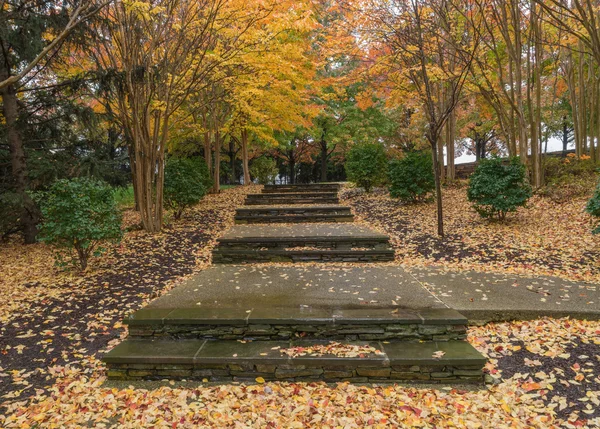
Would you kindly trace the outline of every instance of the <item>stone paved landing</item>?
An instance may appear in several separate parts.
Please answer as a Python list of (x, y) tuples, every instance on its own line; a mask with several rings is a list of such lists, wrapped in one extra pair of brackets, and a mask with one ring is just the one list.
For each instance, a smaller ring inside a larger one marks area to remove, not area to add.
[(402, 267), (377, 267), (291, 266), (286, 267), (268, 266), (261, 267), (226, 265), (211, 267), (149, 304), (146, 308), (163, 309), (198, 307), (241, 307), (246, 309), (257, 308), (323, 308), (332, 309), (355, 308), (404, 308), (408, 309), (445, 308), (443, 304), (424, 288), (409, 274)]
[(450, 307), (459, 311), (471, 320), (484, 321), (537, 318), (542, 316), (561, 317), (572, 317), (592, 319), (600, 319), (600, 285), (573, 282), (554, 277), (541, 276), (537, 277), (492, 273), (447, 271), (439, 268), (423, 268), (411, 267), (410, 272), (429, 290)]

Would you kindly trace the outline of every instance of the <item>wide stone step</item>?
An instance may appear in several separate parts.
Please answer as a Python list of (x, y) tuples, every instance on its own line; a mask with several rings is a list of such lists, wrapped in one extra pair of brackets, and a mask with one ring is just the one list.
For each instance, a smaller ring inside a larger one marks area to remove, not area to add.
[(366, 262), (389, 261), (394, 260), (394, 252), (391, 248), (388, 237), (361, 226), (344, 223), (334, 224), (326, 223), (320, 224), (283, 225), (236, 225), (218, 240), (218, 245), (213, 251), (213, 263), (279, 262), (306, 262), (311, 261)]
[(247, 342), (214, 340), (181, 340), (127, 339), (107, 354), (103, 360), (108, 365), (108, 378), (116, 380), (165, 379), (185, 379), (215, 382), (254, 382), (259, 376), (266, 380), (289, 381), (342, 381), (361, 382), (482, 383), (485, 358), (466, 341), (408, 343), (396, 342), (354, 342), (334, 343), (327, 341), (304, 340)]
[(216, 264), (238, 264), (261, 263), (297, 263), (354, 262), (367, 263), (390, 262), (395, 260), (395, 254), (393, 250), (348, 250), (350, 251), (324, 249), (322, 250), (214, 250), (212, 255), (213, 257), (212, 262)]
[(248, 195), (245, 202), (246, 205), (267, 205), (298, 204), (339, 204), (339, 198), (337, 192), (305, 192), (303, 193), (275, 193), (253, 194)]
[(265, 193), (285, 193), (290, 192), (294, 193), (315, 192), (338, 192), (341, 187), (341, 185), (337, 183), (318, 183), (314, 184), (306, 184), (284, 185), (265, 185), (262, 192)]
[(417, 310), (397, 308), (340, 308), (272, 307), (268, 306), (249, 309), (245, 307), (202, 307), (165, 309), (149, 308), (141, 309), (124, 320), (125, 324), (129, 325), (129, 336), (134, 337), (147, 337), (181, 339), (212, 339), (261, 341), (300, 338), (343, 340), (446, 341), (466, 339), (467, 319), (456, 311), (448, 308), (429, 308)]
[(236, 213), (235, 220), (236, 224), (273, 223), (292, 223), (315, 222), (328, 222), (332, 223), (339, 222), (352, 222), (354, 217), (351, 211), (350, 207), (334, 205), (328, 206), (304, 206), (300, 207), (288, 206), (276, 206), (239, 208)]

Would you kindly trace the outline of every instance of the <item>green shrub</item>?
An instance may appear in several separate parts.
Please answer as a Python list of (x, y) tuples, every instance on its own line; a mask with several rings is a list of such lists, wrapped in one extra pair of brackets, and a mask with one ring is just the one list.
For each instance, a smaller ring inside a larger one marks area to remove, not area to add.
[(513, 157), (507, 165), (499, 158), (494, 158), (481, 160), (476, 170), (470, 179), (467, 194), (475, 209), (483, 218), (491, 218), (496, 216), (501, 220), (505, 219), (507, 213), (516, 211), (518, 207), (524, 206), (533, 193), (526, 177), (526, 169), (518, 157)]
[(198, 203), (206, 194), (212, 185), (212, 179), (205, 162), (199, 158), (168, 158), (165, 168), (164, 197), (165, 205), (168, 209), (173, 210), (175, 218), (179, 219), (186, 208)]
[[(599, 182), (592, 197), (588, 202), (586, 206), (586, 211), (591, 215), (596, 218), (600, 218), (600, 182)], [(596, 221), (596, 225), (592, 232), (595, 234), (600, 234), (600, 223)]]
[(389, 167), (390, 195), (403, 201), (410, 202), (416, 202), (423, 199), (431, 192), (435, 189), (435, 182), (431, 154), (426, 152), (409, 152), (401, 159), (392, 161)]
[(381, 185), (385, 182), (387, 175), (387, 158), (383, 146), (379, 144), (360, 144), (352, 147), (346, 157), (346, 162), (345, 166), (348, 180), (365, 189), (366, 192), (370, 192), (373, 187)]
[(250, 174), (258, 180), (259, 184), (269, 184), (274, 182), (279, 172), (275, 160), (265, 157), (260, 157), (252, 162), (250, 169)]
[[(85, 270), (92, 255), (97, 256), (104, 250), (99, 245), (105, 241), (119, 241), (122, 235), (121, 228), (121, 217), (113, 196), (113, 189), (105, 182), (90, 179), (78, 178), (69, 180), (65, 179), (55, 182), (46, 193), (42, 194), (40, 201), (40, 207), (43, 219), (40, 230), (40, 240), (52, 244), (67, 252), (74, 262), (76, 260), (71, 253), (75, 250), (80, 268)], [(63, 262), (63, 254), (60, 250), (57, 254), (57, 262)]]

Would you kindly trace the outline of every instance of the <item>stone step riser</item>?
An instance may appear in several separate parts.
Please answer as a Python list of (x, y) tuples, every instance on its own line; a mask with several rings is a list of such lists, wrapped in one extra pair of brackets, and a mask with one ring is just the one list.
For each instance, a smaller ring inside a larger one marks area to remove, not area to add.
[(311, 250), (310, 248), (329, 250), (353, 250), (357, 248), (363, 249), (386, 250), (390, 249), (389, 242), (385, 239), (358, 239), (336, 240), (327, 240), (317, 241), (295, 238), (290, 237), (286, 242), (269, 240), (259, 241), (258, 239), (255, 241), (244, 240), (234, 241), (219, 241), (217, 249), (219, 253), (224, 253), (229, 251), (252, 250), (262, 250), (266, 251), (271, 250), (276, 251), (280, 250), (284, 251), (289, 249), (296, 250)]
[(315, 381), (365, 383), (428, 383), (436, 384), (453, 383), (484, 384), (484, 375), (481, 367), (465, 365), (461, 366), (433, 365), (390, 366), (384, 367), (379, 366), (354, 368), (336, 365), (330, 366), (325, 365), (308, 367), (304, 365), (297, 366), (286, 364), (254, 364), (249, 362), (242, 364), (231, 364), (227, 365), (211, 364), (202, 365), (170, 364), (108, 364), (108, 378), (112, 380), (161, 380), (167, 378), (171, 380), (193, 380), (222, 383), (235, 382), (256, 383), (256, 378), (261, 377), (266, 381), (311, 382)]
[(339, 204), (340, 202), (339, 198), (335, 197), (319, 198), (312, 197), (308, 198), (291, 197), (289, 198), (278, 198), (248, 199), (245, 201), (245, 205), (294, 205), (319, 204)]
[(284, 193), (288, 192), (293, 193), (310, 192), (308, 193), (323, 192), (338, 192), (341, 187), (338, 185), (265, 185), (262, 191), (264, 193)]
[(394, 251), (381, 251), (377, 250), (357, 251), (330, 250), (316, 251), (237, 251), (233, 251), (223, 252), (218, 250), (213, 252), (212, 257), (212, 262), (216, 264), (235, 264), (258, 263), (291, 263), (314, 262), (389, 262), (395, 259)]
[(334, 192), (289, 192), (277, 193), (249, 194), (246, 198), (250, 200), (259, 199), (265, 199), (288, 198), (296, 197), (303, 198), (334, 198), (338, 197), (338, 191)]
[(295, 193), (337, 193), (339, 189), (333, 188), (286, 188), (284, 189), (265, 189), (261, 192), (264, 194), (274, 194)]
[[(268, 380), (291, 381), (319, 380), (332, 381), (349, 380), (353, 382), (389, 382), (478, 383), (483, 382), (483, 369), (486, 359), (469, 344), (463, 341), (410, 343), (392, 342), (364, 342), (348, 343), (348, 346), (359, 346), (363, 349), (350, 356), (331, 354), (317, 355), (309, 353), (287, 355), (288, 349), (305, 351), (318, 345), (334, 347), (330, 342), (316, 342), (312, 340), (253, 342), (210, 340), (136, 340), (128, 339), (104, 357), (110, 379), (155, 379), (159, 378), (194, 379), (223, 382), (238, 381), (254, 381), (258, 376)], [(442, 357), (434, 357), (438, 352), (442, 352)]]
[(262, 208), (258, 207), (246, 208), (241, 208), (237, 209), (236, 214), (245, 216), (276, 215), (323, 215), (321, 214), (330, 215), (348, 215), (352, 214), (350, 207), (344, 206), (339, 206), (323, 206), (301, 207), (272, 207)]
[(133, 338), (180, 339), (209, 339), (266, 341), (296, 339), (334, 340), (355, 341), (360, 340), (373, 341), (386, 340), (403, 341), (443, 341), (462, 340), (466, 339), (467, 325), (443, 324), (428, 325), (424, 324), (351, 324), (331, 325), (279, 324), (197, 324), (172, 324), (165, 322), (166, 324), (129, 326), (129, 336)]
[(353, 222), (355, 217), (351, 214), (316, 214), (294, 215), (262, 215), (250, 216), (243, 216), (237, 215), (235, 218), (235, 224), (250, 224), (273, 223), (330, 223)]

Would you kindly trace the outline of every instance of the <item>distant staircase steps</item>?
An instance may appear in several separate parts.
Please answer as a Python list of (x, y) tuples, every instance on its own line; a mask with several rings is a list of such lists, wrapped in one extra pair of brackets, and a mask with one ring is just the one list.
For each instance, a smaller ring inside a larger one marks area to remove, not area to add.
[(314, 192), (290, 193), (274, 193), (252, 194), (248, 195), (245, 202), (246, 205), (273, 205), (277, 204), (281, 205), (286, 204), (339, 204), (339, 198), (337, 192)]
[(297, 193), (302, 193), (306, 192), (310, 193), (319, 192), (337, 192), (341, 189), (341, 185), (337, 183), (318, 183), (314, 184), (305, 184), (283, 185), (264, 185), (262, 193), (284, 193), (288, 192)]
[(320, 205), (316, 206), (308, 206), (298, 207), (291, 206), (249, 207), (244, 207), (237, 209), (235, 219), (236, 224), (273, 223), (293, 223), (316, 222), (353, 222), (354, 217), (349, 206), (330, 205), (326, 206)]

